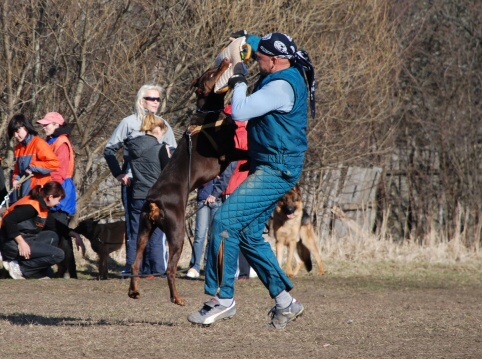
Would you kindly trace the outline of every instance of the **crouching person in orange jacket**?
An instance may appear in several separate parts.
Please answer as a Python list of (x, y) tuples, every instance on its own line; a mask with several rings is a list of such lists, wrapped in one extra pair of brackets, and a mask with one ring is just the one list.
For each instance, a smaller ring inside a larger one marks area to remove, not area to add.
[[(58, 247), (59, 236), (54, 231), (44, 230), (49, 214), (49, 209), (57, 205), (66, 194), (59, 182), (51, 181), (42, 186), (38, 185), (33, 188), (30, 194), (20, 199), (6, 211), (3, 217), (0, 230), (0, 251), (3, 258), (3, 265), (13, 279), (36, 278), (51, 277), (51, 266), (60, 262), (64, 259), (64, 251)], [(80, 236), (65, 225), (65, 228), (57, 228), (76, 239), (76, 245), (86, 251)]]

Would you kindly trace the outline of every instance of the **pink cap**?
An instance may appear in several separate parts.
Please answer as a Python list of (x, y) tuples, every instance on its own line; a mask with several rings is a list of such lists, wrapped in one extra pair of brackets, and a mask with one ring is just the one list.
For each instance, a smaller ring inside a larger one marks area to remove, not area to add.
[(37, 123), (44, 125), (46, 125), (52, 123), (56, 123), (60, 125), (63, 125), (64, 123), (65, 122), (63, 116), (56, 112), (50, 112), (46, 114), (43, 119), (37, 121)]

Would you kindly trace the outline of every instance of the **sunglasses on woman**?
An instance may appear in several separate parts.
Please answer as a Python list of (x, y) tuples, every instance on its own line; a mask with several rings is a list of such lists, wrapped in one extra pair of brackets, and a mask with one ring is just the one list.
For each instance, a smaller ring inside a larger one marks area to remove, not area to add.
[(156, 102), (154, 101), (160, 102), (160, 97), (144, 97), (142, 98), (147, 101)]

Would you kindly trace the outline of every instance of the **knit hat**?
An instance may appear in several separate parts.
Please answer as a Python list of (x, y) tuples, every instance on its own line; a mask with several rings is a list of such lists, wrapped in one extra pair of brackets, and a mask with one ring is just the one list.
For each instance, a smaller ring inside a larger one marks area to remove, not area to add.
[(52, 123), (56, 123), (60, 125), (63, 125), (65, 122), (63, 116), (56, 112), (50, 112), (46, 114), (43, 119), (37, 121), (37, 123), (44, 125), (46, 125)]

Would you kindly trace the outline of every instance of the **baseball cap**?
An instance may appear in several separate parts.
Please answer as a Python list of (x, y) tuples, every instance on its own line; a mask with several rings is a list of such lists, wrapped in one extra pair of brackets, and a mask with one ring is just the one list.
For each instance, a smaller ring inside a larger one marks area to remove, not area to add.
[(56, 112), (50, 112), (46, 114), (43, 119), (37, 121), (37, 123), (44, 125), (46, 125), (50, 123), (56, 123), (60, 125), (63, 125), (64, 123), (65, 122), (63, 116)]

